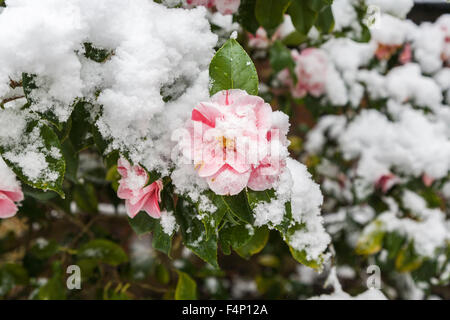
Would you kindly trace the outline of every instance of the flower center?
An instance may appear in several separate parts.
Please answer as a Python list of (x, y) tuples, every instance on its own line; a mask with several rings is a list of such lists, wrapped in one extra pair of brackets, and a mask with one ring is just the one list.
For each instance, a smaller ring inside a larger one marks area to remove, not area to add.
[(235, 150), (236, 146), (235, 140), (234, 138), (232, 139), (227, 138), (224, 136), (223, 136), (216, 138), (220, 141), (219, 142), (224, 149), (233, 150)]

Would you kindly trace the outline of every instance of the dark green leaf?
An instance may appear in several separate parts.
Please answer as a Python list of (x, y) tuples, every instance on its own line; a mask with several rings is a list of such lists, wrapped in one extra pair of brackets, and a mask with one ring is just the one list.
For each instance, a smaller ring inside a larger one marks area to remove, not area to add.
[(291, 55), (291, 51), (284, 45), (280, 41), (276, 41), (270, 49), (270, 62), (273, 70), (277, 73), (287, 68), (290, 70), (294, 69), (295, 65), (294, 61)]
[[(54, 131), (46, 124), (35, 121), (30, 121), (27, 126), (26, 132), (22, 136), (23, 143), (30, 143), (37, 144), (37, 152), (43, 153), (48, 166), (47, 170), (43, 170), (37, 177), (32, 179), (25, 174), (25, 166), (20, 162), (13, 161), (4, 156), (4, 160), (20, 179), (31, 186), (45, 191), (50, 190), (57, 192), (61, 197), (65, 197), (62, 189), (62, 185), (65, 173), (65, 160), (62, 154), (62, 148), (58, 137)], [(23, 153), (23, 145), (9, 144), (7, 140), (0, 145), (0, 153), (10, 152), (13, 154), (19, 154)], [(55, 155), (56, 150), (61, 156)], [(57, 173), (56, 180), (53, 174)], [(35, 136), (37, 132), (38, 137)], [(52, 174), (48, 175), (50, 171)]]
[(326, 6), (320, 10), (315, 24), (316, 28), (320, 31), (324, 33), (331, 33), (334, 28), (335, 22), (331, 6)]
[(283, 22), (284, 14), (290, 4), (291, 0), (256, 0), (255, 14), (258, 21), (263, 27), (267, 30), (275, 29), (277, 26)]
[(263, 227), (254, 229), (254, 232), (249, 241), (248, 241), (243, 245), (234, 250), (242, 257), (248, 259), (253, 255), (259, 253), (266, 245), (269, 238), (269, 231), (267, 227), (263, 226)]
[(210, 64), (209, 71), (211, 82), (210, 95), (212, 95), (223, 90), (236, 89), (241, 89), (247, 91), (248, 94), (257, 96), (259, 83), (256, 69), (251, 59), (245, 51), (236, 40), (230, 39), (217, 52)]
[(291, 4), (288, 9), (288, 13), (290, 14), (294, 26), (299, 33), (303, 35), (307, 35), (309, 31), (314, 24), (317, 17), (317, 13), (311, 7), (310, 0), (292, 0)]
[(195, 281), (187, 274), (181, 271), (177, 271), (179, 277), (178, 280), (175, 292), (175, 299), (178, 300), (193, 300), (197, 299), (197, 285)]
[(237, 22), (244, 28), (248, 31), (254, 34), (255, 34), (259, 26), (259, 24), (256, 18), (255, 14), (255, 10), (256, 0), (241, 0), (241, 2), (237, 13), (235, 16)]
[(113, 242), (105, 239), (96, 239), (89, 242), (81, 247), (78, 252), (78, 259), (90, 259), (94, 260), (114, 266), (116, 266), (120, 264), (128, 261), (128, 257), (124, 251), (120, 246)]
[(179, 224), (183, 238), (183, 243), (198, 256), (215, 268), (219, 268), (217, 261), (217, 234), (212, 234), (207, 239), (203, 222), (196, 218), (197, 213), (196, 211), (196, 207), (187, 200), (180, 197), (177, 203), (177, 207), (175, 211), (177, 222)]
[(79, 209), (84, 212), (89, 213), (94, 213), (98, 212), (98, 201), (95, 188), (91, 183), (87, 183), (83, 184), (76, 184), (73, 193), (73, 197)]
[(151, 232), (153, 234), (152, 239), (152, 247), (170, 256), (170, 252), (172, 243), (172, 235), (169, 235), (164, 232), (159, 219), (152, 218), (145, 212), (141, 211), (133, 219), (129, 218), (128, 220), (133, 230), (139, 235), (143, 235)]

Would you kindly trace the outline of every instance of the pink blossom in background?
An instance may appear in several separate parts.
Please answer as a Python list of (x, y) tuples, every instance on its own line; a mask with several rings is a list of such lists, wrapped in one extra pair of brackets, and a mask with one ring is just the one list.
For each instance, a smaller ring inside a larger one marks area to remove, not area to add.
[(217, 9), (220, 13), (225, 15), (227, 14), (231, 14), (236, 13), (240, 5), (240, 0), (215, 0), (215, 4)]
[(10, 170), (0, 157), (0, 219), (9, 218), (13, 216), (17, 213), (18, 209), (16, 203), (22, 201), (24, 198), (24, 196), (19, 183), (16, 178), (14, 173)]
[(392, 56), (399, 48), (401, 46), (397, 45), (392, 45), (378, 44), (377, 51), (376, 49), (375, 55), (378, 60), (389, 60)]
[(295, 50), (292, 51), (292, 56), (296, 64), (294, 70), (297, 80), (296, 85), (290, 74), (289, 70), (286, 69), (279, 73), (278, 78), (283, 84), (290, 87), (292, 95), (297, 98), (302, 98), (308, 94), (317, 97), (325, 93), (328, 67), (328, 58), (326, 54), (323, 50), (314, 48), (308, 48), (299, 53)]
[(393, 174), (389, 173), (389, 174), (382, 175), (377, 181), (375, 184), (375, 188), (376, 188), (382, 191), (382, 193), (387, 193), (393, 186), (399, 182), (397, 176), (396, 176)]
[(442, 31), (444, 35), (444, 39), (443, 50), (441, 54), (441, 57), (444, 62), (448, 65), (450, 65), (450, 16), (448, 15), (442, 15), (436, 22), (436, 23), (440, 28)]
[(224, 15), (232, 14), (236, 12), (237, 12), (238, 9), (240, 5), (240, 0), (186, 0), (187, 5), (198, 6), (204, 6), (208, 8), (216, 7), (217, 11)]
[(422, 181), (426, 187), (430, 187), (433, 183), (435, 179), (431, 177), (425, 173), (422, 176)]
[(215, 0), (186, 0), (186, 2), (188, 5), (199, 6), (204, 6), (210, 8), (214, 6), (215, 2)]
[(406, 64), (412, 61), (412, 51), (411, 46), (408, 42), (404, 47), (399, 57), (399, 62), (402, 64)]
[(265, 103), (261, 97), (249, 95), (245, 91), (236, 89), (218, 92), (209, 101), (199, 103), (192, 112), (191, 118), (187, 123), (186, 127), (189, 133), (181, 143), (181, 148), (186, 158), (193, 162), (199, 176), (205, 178), (211, 190), (220, 195), (236, 195), (246, 187), (256, 190), (263, 190), (271, 188), (285, 165), (284, 160), (287, 155), (286, 147), (287, 141), (288, 117), (280, 112), (273, 112), (269, 104)]
[(262, 27), (259, 27), (256, 32), (255, 35), (248, 33), (249, 40), (248, 43), (249, 47), (257, 49), (265, 49), (269, 47), (270, 41), (267, 34), (266, 30)]
[(152, 218), (159, 218), (161, 214), (160, 211), (159, 203), (161, 199), (160, 193), (163, 187), (161, 180), (159, 180), (149, 185), (148, 186), (149, 177), (145, 169), (139, 166), (132, 166), (126, 159), (120, 158), (118, 161), (118, 171), (121, 176), (117, 193), (119, 198), (124, 199), (128, 216), (129, 215), (132, 219), (142, 210), (147, 212)]
[(250, 48), (259, 49), (267, 49), (271, 43), (275, 41), (280, 38), (280, 31), (278, 28), (269, 40), (268, 35), (266, 31), (263, 27), (259, 27), (254, 36), (253, 34), (249, 32), (248, 34), (248, 38), (249, 38), (248, 44)]

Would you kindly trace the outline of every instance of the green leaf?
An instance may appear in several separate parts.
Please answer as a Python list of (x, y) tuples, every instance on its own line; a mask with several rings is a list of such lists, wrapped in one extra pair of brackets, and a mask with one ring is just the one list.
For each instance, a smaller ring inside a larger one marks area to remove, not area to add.
[(235, 251), (242, 257), (247, 259), (256, 254), (260, 252), (266, 245), (268, 241), (269, 237), (269, 230), (266, 226), (262, 226), (264, 227), (254, 229), (254, 233), (249, 241), (248, 241), (243, 245), (238, 248), (235, 248)]
[(73, 193), (73, 197), (79, 209), (80, 209), (84, 212), (89, 213), (98, 213), (98, 201), (95, 188), (91, 183), (87, 183), (83, 184), (76, 184)]
[(172, 235), (169, 235), (164, 232), (159, 219), (152, 218), (145, 212), (141, 211), (133, 218), (128, 218), (130, 225), (135, 232), (139, 235), (143, 235), (152, 232), (152, 247), (170, 256), (170, 252), (172, 244)]
[(223, 203), (228, 209), (231, 214), (236, 217), (240, 220), (246, 223), (253, 225), (254, 217), (248, 202), (247, 199), (246, 192), (245, 190), (237, 195), (233, 196), (217, 196), (214, 203), (218, 205)]
[(246, 194), (250, 208), (254, 210), (257, 205), (261, 202), (269, 202), (273, 199), (275, 198), (275, 191), (272, 189), (267, 189), (269, 190), (259, 191), (248, 190), (247, 189)]
[(85, 52), (84, 53), (85, 57), (99, 63), (105, 62), (112, 54), (112, 51), (110, 50), (95, 47), (92, 43), (85, 42), (87, 43), (84, 43)]
[(83, 101), (79, 101), (74, 105), (74, 109), (71, 116), (72, 126), (69, 134), (69, 138), (73, 145), (75, 152), (79, 152), (94, 144), (94, 140), (91, 136), (90, 132), (91, 128), (91, 124), (89, 120), (90, 115), (87, 109), (94, 107), (88, 103)]
[(294, 31), (282, 39), (282, 43), (285, 45), (292, 47), (294, 47), (298, 46), (307, 40), (308, 38), (306, 35), (302, 34), (297, 31)]
[(290, 251), (293, 258), (300, 263), (306, 266), (314, 269), (319, 270), (322, 268), (323, 263), (323, 259), (319, 258), (321, 259), (319, 261), (309, 260), (308, 261), (306, 253), (304, 250), (300, 251), (296, 250), (290, 246), (289, 247)]
[(258, 21), (263, 27), (267, 30), (275, 29), (277, 26), (283, 22), (284, 14), (290, 4), (291, 0), (256, 0), (255, 14)]
[[(22, 136), (22, 145), (10, 144), (9, 141), (0, 141), (0, 152), (3, 156), (3, 158), (8, 165), (22, 181), (35, 188), (41, 189), (45, 191), (50, 190), (57, 192), (60, 196), (64, 198), (64, 193), (62, 188), (65, 172), (65, 160), (62, 154), (62, 148), (58, 137), (54, 131), (46, 124), (35, 121), (29, 121), (26, 129)], [(43, 170), (35, 177), (31, 178), (26, 174), (29, 163), (18, 160), (16, 160), (15, 155), (27, 156), (24, 154), (29, 143), (34, 146), (32, 153), (36, 152), (45, 156), (45, 160), (47, 164), (47, 170)]]
[(128, 261), (128, 257), (124, 251), (120, 246), (113, 242), (105, 239), (95, 239), (85, 244), (79, 249), (78, 254), (78, 259), (90, 259), (94, 260), (114, 266), (124, 263)]
[(62, 143), (61, 150), (66, 163), (66, 168), (65, 177), (75, 183), (79, 180), (77, 176), (79, 160), (78, 155), (75, 150), (70, 140), (68, 139), (67, 139)]
[(421, 266), (423, 262), (423, 258), (417, 255), (415, 251), (413, 241), (411, 241), (400, 250), (395, 261), (395, 266), (398, 271), (403, 273), (406, 272), (411, 272), (417, 269)]
[(245, 29), (253, 34), (255, 34), (259, 26), (259, 23), (256, 18), (255, 11), (256, 0), (241, 0), (241, 2), (237, 13), (235, 16), (236, 21)]
[(47, 283), (40, 287), (38, 292), (35, 298), (39, 300), (66, 300), (66, 292), (65, 285), (62, 272), (62, 267), (61, 262), (58, 261), (53, 264), (52, 268), (53, 270), (53, 274), (51, 278), (47, 282)]
[(363, 233), (358, 241), (355, 249), (357, 254), (362, 255), (370, 255), (374, 254), (378, 252), (382, 249), (383, 240), (385, 235), (385, 232), (379, 228), (377, 228), (373, 231), (368, 233)]
[(335, 22), (331, 6), (325, 6), (319, 11), (317, 19), (315, 23), (316, 28), (320, 31), (324, 33), (331, 33), (334, 28)]
[(228, 222), (221, 228), (219, 233), (220, 241), (221, 245), (227, 247), (227, 248), (231, 246), (234, 250), (246, 244), (252, 237), (253, 228), (248, 228), (243, 224), (233, 225)]
[(295, 66), (295, 63), (292, 57), (291, 52), (282, 42), (276, 41), (270, 49), (270, 62), (273, 70), (277, 73), (287, 68), (290, 70), (293, 70)]
[(211, 62), (209, 69), (209, 71), (211, 82), (210, 94), (211, 96), (223, 90), (236, 89), (241, 89), (247, 91), (248, 94), (257, 96), (259, 83), (256, 69), (251, 59), (245, 51), (236, 40), (230, 38), (217, 52)]
[(170, 282), (170, 273), (168, 269), (161, 264), (158, 264), (156, 267), (156, 277), (159, 282), (166, 285), (167, 284)]
[(178, 275), (178, 280), (175, 292), (175, 299), (178, 300), (196, 300), (197, 298), (197, 285), (195, 281), (187, 274), (181, 271), (177, 271)]
[(329, 0), (307, 0), (304, 2), (306, 2), (309, 8), (316, 12), (320, 12), (326, 5), (331, 6), (332, 2), (332, 0), (328, 1)]
[[(25, 96), (27, 100), (26, 108), (34, 104), (35, 100), (34, 102), (32, 95), (32, 91), (38, 88), (36, 82), (37, 75), (34, 74), (22, 73), (22, 84)], [(51, 124), (59, 131), (63, 131), (64, 123), (60, 122), (58, 117), (51, 108), (43, 112), (37, 111), (33, 111), (37, 114), (43, 119), (47, 120)]]
[(59, 244), (54, 240), (50, 240), (40, 239), (36, 241), (36, 242), (30, 249), (28, 253), (33, 255), (35, 257), (42, 260), (47, 260), (57, 253), (59, 249)]
[(12, 289), (17, 285), (26, 285), (28, 282), (28, 274), (26, 270), (22, 266), (17, 264), (7, 263), (0, 267), (0, 297), (5, 296)]
[(288, 9), (288, 12), (290, 15), (294, 26), (299, 33), (306, 36), (316, 20), (317, 16), (317, 12), (314, 11), (311, 7), (311, 0), (292, 0), (291, 4)]
[(202, 218), (205, 228), (207, 240), (211, 236), (215, 234), (225, 215), (229, 210), (225, 202), (219, 199), (220, 196), (211, 191), (207, 191), (205, 194), (212, 202), (216, 207), (216, 211), (212, 213), (210, 212), (203, 212), (198, 202), (197, 209), (200, 214), (203, 218)]
[(195, 206), (185, 199), (179, 197), (177, 203), (177, 207), (175, 211), (176, 220), (180, 227), (183, 238), (183, 243), (198, 256), (215, 268), (219, 268), (217, 260), (217, 236), (215, 233), (206, 238), (204, 223), (196, 218), (197, 214)]

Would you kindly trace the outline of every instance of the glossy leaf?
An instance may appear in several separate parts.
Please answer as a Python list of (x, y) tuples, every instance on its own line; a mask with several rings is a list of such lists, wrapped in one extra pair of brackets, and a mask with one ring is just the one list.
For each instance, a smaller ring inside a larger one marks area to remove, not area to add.
[(78, 259), (90, 259), (94, 260), (114, 266), (116, 266), (120, 264), (128, 261), (128, 258), (122, 247), (111, 241), (103, 239), (96, 239), (87, 243), (80, 248), (78, 252)]
[(223, 90), (236, 89), (241, 89), (247, 91), (248, 94), (257, 96), (259, 83), (256, 69), (250, 57), (236, 40), (230, 38), (217, 52), (212, 60), (209, 68), (209, 72), (211, 81), (210, 95), (212, 95)]
[(275, 29), (277, 26), (283, 22), (284, 14), (290, 4), (291, 0), (256, 0), (255, 15), (259, 23), (267, 30)]
[(195, 281), (186, 273), (181, 271), (177, 271), (178, 275), (178, 280), (175, 292), (175, 299), (178, 300), (193, 300), (197, 299), (197, 285)]

